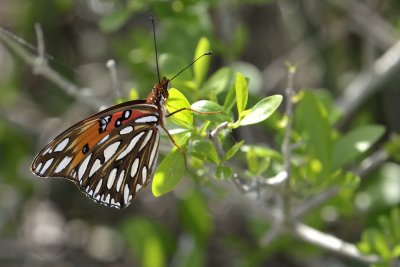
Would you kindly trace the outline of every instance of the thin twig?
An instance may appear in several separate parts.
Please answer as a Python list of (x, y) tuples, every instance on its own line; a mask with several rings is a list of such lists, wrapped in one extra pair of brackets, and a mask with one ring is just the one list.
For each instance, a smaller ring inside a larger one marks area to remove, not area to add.
[(106, 65), (109, 70), (111, 79), (112, 85), (113, 88), (117, 99), (122, 97), (122, 93), (121, 90), (117, 73), (117, 69), (116, 65), (115, 60), (112, 59), (107, 61)]
[[(80, 88), (73, 83), (62, 76), (58, 72), (54, 71), (51, 67), (42, 60), (37, 60), (38, 56), (33, 54), (24, 47), (18, 43), (18, 41), (12, 38), (7, 34), (6, 35), (4, 31), (0, 31), (0, 40), (6, 44), (18, 56), (29, 65), (32, 66), (35, 74), (40, 75), (53, 82), (62, 89), (68, 94), (74, 97), (79, 101), (83, 102), (84, 104), (88, 105), (97, 110), (102, 106), (108, 106), (107, 104), (91, 95), (90, 96), (84, 95), (80, 93)], [(44, 40), (39, 35), (36, 40)], [(45, 51), (43, 51), (43, 55), (45, 55)]]
[(288, 66), (288, 80), (287, 87), (285, 90), (286, 100), (285, 115), (287, 120), (287, 124), (285, 130), (284, 137), (282, 145), (282, 152), (284, 159), (284, 164), (283, 168), (286, 175), (286, 178), (284, 186), (283, 199), (283, 212), (286, 223), (291, 223), (291, 194), (290, 180), (291, 174), (291, 164), (290, 164), (292, 156), (291, 149), (291, 142), (290, 142), (292, 130), (293, 116), (293, 97), (294, 93), (293, 86), (293, 80), (296, 69), (294, 66)]

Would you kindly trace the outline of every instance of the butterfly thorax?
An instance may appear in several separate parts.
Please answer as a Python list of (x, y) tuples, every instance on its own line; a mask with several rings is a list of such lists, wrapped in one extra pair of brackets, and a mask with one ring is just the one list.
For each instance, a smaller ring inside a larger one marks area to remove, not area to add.
[(166, 101), (168, 97), (169, 81), (168, 79), (164, 77), (161, 81), (161, 82), (154, 85), (151, 92), (148, 96), (146, 100), (146, 103), (155, 105), (160, 108), (160, 107), (164, 106), (165, 102)]

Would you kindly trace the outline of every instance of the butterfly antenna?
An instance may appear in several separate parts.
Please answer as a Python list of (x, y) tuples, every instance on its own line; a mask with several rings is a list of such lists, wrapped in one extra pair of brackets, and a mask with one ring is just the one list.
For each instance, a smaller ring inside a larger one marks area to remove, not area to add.
[(174, 76), (169, 80), (171, 81), (187, 69), (191, 67), (194, 63), (200, 59), (205, 56), (211, 55), (213, 53), (210, 51), (208, 51), (197, 58), (192, 62), (180, 71)]
[(155, 25), (154, 17), (151, 15), (150, 14), (151, 23), (152, 21), (153, 34), (153, 38), (155, 50), (156, 62), (157, 74), (159, 83), (161, 83), (160, 76), (159, 68), (158, 57), (158, 53), (156, 40)]

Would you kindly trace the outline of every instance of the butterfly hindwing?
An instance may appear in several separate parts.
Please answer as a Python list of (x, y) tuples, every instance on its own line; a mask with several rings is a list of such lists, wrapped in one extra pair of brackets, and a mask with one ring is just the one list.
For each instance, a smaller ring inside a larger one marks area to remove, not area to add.
[(140, 100), (124, 103), (98, 113), (74, 125), (50, 142), (38, 155), (32, 164), (31, 169), (36, 175), (44, 177), (59, 177), (68, 179), (72, 181), (91, 198), (106, 205), (121, 208), (129, 204), (135, 193), (148, 183), (152, 174), (156, 160), (159, 140), (158, 126), (159, 122), (159, 113), (155, 105), (147, 104)]

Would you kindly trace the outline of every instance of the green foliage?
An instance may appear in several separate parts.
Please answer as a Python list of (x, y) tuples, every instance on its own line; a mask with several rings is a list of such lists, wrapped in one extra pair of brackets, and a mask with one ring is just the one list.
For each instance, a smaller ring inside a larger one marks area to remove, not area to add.
[(394, 262), (396, 262), (400, 256), (400, 212), (399, 208), (393, 208), (391, 211), (389, 216), (383, 215), (378, 216), (378, 226), (365, 229), (362, 234), (361, 240), (358, 245), (359, 249), (363, 252), (367, 254), (375, 254), (380, 256), (382, 260), (380, 263), (372, 265), (376, 267), (392, 266)]
[(141, 266), (149, 267), (152, 266), (167, 266), (166, 256), (172, 254), (176, 245), (170, 233), (163, 226), (148, 219), (139, 217), (128, 219), (123, 223), (122, 228), (123, 236), (128, 243), (134, 254), (142, 262)]
[[(236, 98), (229, 96), (229, 101), (222, 106), (215, 100), (201, 100), (197, 101), (191, 105), (185, 96), (178, 89), (172, 88), (169, 91), (169, 97), (166, 104), (169, 114), (183, 108), (194, 110), (185, 110), (175, 113), (170, 117), (172, 122), (187, 129), (182, 139), (176, 143), (184, 145), (190, 139), (188, 146), (191, 157), (216, 165), (216, 169), (215, 174), (218, 179), (228, 179), (232, 177), (234, 172), (226, 163), (238, 153), (240, 148), (244, 144), (244, 140), (236, 144), (221, 155), (210, 141), (204, 139), (206, 129), (212, 129), (221, 123), (229, 123), (227, 129), (234, 129), (239, 127), (262, 122), (272, 115), (282, 102), (282, 96), (279, 95), (267, 97), (255, 104), (253, 108), (246, 109), (248, 97), (248, 89), (246, 79), (241, 73), (237, 73), (234, 85), (235, 89)], [(152, 185), (153, 195), (160, 196), (173, 190), (183, 176), (185, 163), (184, 156), (179, 154), (175, 147), (161, 162), (155, 173)], [(216, 72), (208, 81), (204, 81), (203, 89), (212, 91), (216, 100), (217, 95), (228, 89), (233, 71), (227, 68), (224, 68)], [(266, 163), (269, 162), (269, 157), (265, 157), (265, 154), (256, 154), (248, 152), (247, 157), (256, 157), (247, 160), (252, 167), (249, 172), (260, 174), (267, 169)], [(204, 76), (208, 71), (209, 63), (201, 63), (200, 59), (200, 67), (194, 70), (195, 82), (198, 86), (203, 82)], [(195, 58), (204, 53), (202, 49), (209, 49), (209, 41), (204, 37), (200, 39), (197, 48)], [(230, 110), (235, 101), (237, 104), (238, 118), (235, 122)], [(180, 77), (180, 83), (189, 85), (191, 77), (184, 78)], [(196, 125), (193, 120), (193, 111), (199, 121), (203, 121), (201, 125)]]

